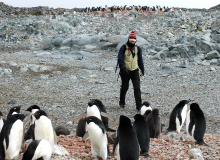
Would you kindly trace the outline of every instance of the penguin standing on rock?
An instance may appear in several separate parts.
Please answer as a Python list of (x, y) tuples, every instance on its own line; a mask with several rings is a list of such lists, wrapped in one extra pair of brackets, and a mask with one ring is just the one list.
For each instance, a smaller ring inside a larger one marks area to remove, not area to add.
[(208, 145), (204, 142), (203, 138), (206, 130), (206, 122), (205, 117), (203, 111), (202, 111), (197, 103), (193, 103), (190, 105), (190, 109), (187, 114), (186, 124), (186, 128), (187, 134), (192, 141), (196, 141), (198, 144), (203, 145)]
[(159, 113), (159, 109), (155, 108), (152, 111), (147, 117), (146, 121), (149, 129), (150, 137), (151, 138), (157, 138), (161, 132), (162, 127), (160, 126), (162, 125), (161, 122), (161, 121)]
[(177, 131), (175, 132), (180, 133), (180, 131), (185, 121), (187, 113), (187, 106), (188, 108), (187, 104), (191, 101), (189, 100), (183, 100), (179, 102), (174, 108), (171, 113), (169, 123), (169, 127), (167, 129), (168, 132), (173, 131)]
[(141, 151), (140, 154), (143, 155), (148, 156), (149, 154), (148, 155), (149, 148), (150, 138), (149, 129), (147, 123), (142, 115), (138, 114), (137, 113), (134, 117), (135, 120), (133, 124), (134, 130), (136, 131), (140, 147)]
[(41, 159), (46, 160), (50, 160), (52, 152), (51, 145), (47, 140), (43, 139), (41, 140), (35, 140), (30, 143), (27, 148), (23, 155), (23, 156), (22, 160), (39, 160)]
[(8, 159), (12, 159), (16, 158), (19, 154), (21, 148), (23, 137), (23, 121), (25, 117), (25, 115), (23, 114), (14, 114), (12, 115), (7, 117), (7, 119), (4, 124), (0, 137), (0, 159), (3, 160)]
[(35, 119), (34, 125), (33, 140), (39, 140), (43, 139), (47, 140), (51, 144), (52, 152), (53, 154), (54, 148), (54, 132), (51, 121), (48, 117), (45, 111), (41, 110), (40, 110), (36, 112), (35, 111), (34, 117), (35, 115), (36, 121)]
[[(108, 155), (108, 140), (106, 130), (104, 125), (102, 121), (98, 118), (94, 116), (90, 116), (85, 118), (88, 132), (89, 133), (89, 137), (91, 141), (91, 151), (93, 156), (97, 159), (100, 157), (104, 160), (106, 160)], [(85, 140), (84, 137), (83, 140)]]
[(114, 144), (113, 151), (113, 156), (116, 151), (117, 157), (117, 159), (124, 160), (138, 160), (139, 158), (140, 151), (139, 148), (139, 144), (138, 140), (137, 135), (131, 123), (131, 121), (128, 117), (121, 115), (120, 118), (119, 122), (119, 126), (117, 130), (117, 136)]

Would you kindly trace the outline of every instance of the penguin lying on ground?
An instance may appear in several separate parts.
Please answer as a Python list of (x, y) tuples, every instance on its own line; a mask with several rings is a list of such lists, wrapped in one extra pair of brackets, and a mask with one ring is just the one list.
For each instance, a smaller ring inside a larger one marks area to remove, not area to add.
[(161, 132), (162, 127), (161, 128), (161, 124), (162, 126), (161, 121), (159, 113), (159, 109), (155, 108), (154, 108), (150, 114), (148, 116), (146, 120), (148, 127), (149, 128), (150, 138), (157, 138)]
[[(106, 130), (104, 125), (102, 121), (98, 118), (94, 116), (90, 116), (85, 118), (88, 132), (89, 133), (89, 137), (91, 141), (91, 151), (93, 156), (97, 159), (100, 157), (104, 160), (106, 160), (108, 155), (108, 140)], [(87, 139), (83, 137), (84, 142)]]
[(125, 116), (121, 115), (120, 118), (119, 122), (119, 126), (117, 130), (117, 135), (116, 140), (114, 144), (113, 151), (113, 156), (116, 151), (117, 157), (117, 159), (124, 160), (138, 160), (139, 158), (140, 151), (139, 148), (139, 144), (138, 140), (137, 135), (133, 127), (129, 118)]
[(134, 117), (135, 120), (133, 124), (134, 130), (136, 131), (141, 151), (140, 154), (143, 155), (148, 156), (149, 146), (150, 140), (150, 136), (149, 129), (147, 123), (144, 118), (141, 114), (136, 114)]
[(76, 118), (73, 122), (74, 123), (78, 120), (80, 119), (80, 124), (79, 122), (77, 127), (76, 134), (77, 132), (76, 136), (78, 136), (82, 137), (86, 133), (85, 120), (84, 120), (81, 118), (92, 116), (94, 116), (98, 118), (103, 121), (104, 124), (107, 131), (116, 131), (108, 127), (108, 119), (109, 118), (113, 119), (110, 115), (107, 114), (105, 107), (100, 100), (94, 99), (93, 99), (88, 102), (88, 104), (87, 111)]
[(51, 144), (46, 140), (44, 139), (40, 140), (35, 140), (30, 143), (27, 148), (23, 155), (23, 156), (22, 160), (50, 160), (52, 152)]
[(168, 133), (170, 131), (177, 131), (175, 132), (180, 133), (180, 131), (185, 121), (187, 112), (187, 104), (191, 101), (189, 100), (183, 100), (179, 102), (174, 108), (171, 113), (169, 123), (169, 127), (167, 129)]
[(190, 109), (187, 114), (186, 125), (186, 129), (188, 137), (193, 141), (196, 141), (198, 144), (203, 145), (208, 145), (204, 142), (203, 138), (206, 130), (206, 122), (205, 117), (202, 111), (197, 103), (193, 103), (190, 105)]
[(21, 148), (23, 137), (23, 121), (25, 117), (25, 115), (23, 114), (14, 114), (12, 115), (7, 117), (7, 119), (4, 124), (0, 137), (0, 159), (3, 160), (8, 159), (12, 159), (16, 158), (19, 154)]

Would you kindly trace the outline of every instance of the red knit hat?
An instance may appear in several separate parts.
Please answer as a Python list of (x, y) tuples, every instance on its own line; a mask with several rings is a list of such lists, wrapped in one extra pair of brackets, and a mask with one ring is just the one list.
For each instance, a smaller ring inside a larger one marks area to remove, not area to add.
[(128, 39), (133, 38), (137, 39), (136, 38), (136, 36), (135, 31), (132, 31), (129, 36)]

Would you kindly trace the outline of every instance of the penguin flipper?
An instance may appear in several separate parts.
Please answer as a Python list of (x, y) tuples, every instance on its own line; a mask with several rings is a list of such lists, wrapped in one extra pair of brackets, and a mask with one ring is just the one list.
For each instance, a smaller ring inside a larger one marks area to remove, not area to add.
[(84, 113), (78, 116), (78, 117), (73, 120), (73, 124), (74, 123), (78, 120), (87, 116), (87, 113)]
[(9, 144), (9, 138), (10, 130), (8, 128), (5, 133), (6, 147), (5, 151), (6, 149), (7, 151)]
[(85, 141), (89, 138), (89, 134), (90, 133), (86, 132), (83, 137), (83, 141), (85, 144)]
[(182, 110), (179, 110), (177, 116), (178, 120), (179, 118), (180, 126), (182, 125), (182, 118), (181, 114)]
[(102, 116), (109, 118), (115, 121), (115, 119), (111, 116), (108, 114), (104, 112), (100, 112)]

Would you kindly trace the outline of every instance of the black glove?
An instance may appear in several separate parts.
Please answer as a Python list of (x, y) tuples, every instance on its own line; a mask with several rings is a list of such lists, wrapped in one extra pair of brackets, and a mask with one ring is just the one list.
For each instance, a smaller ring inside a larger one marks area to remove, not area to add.
[(144, 70), (142, 68), (141, 72), (141, 76), (144, 76)]
[(122, 74), (129, 74), (129, 72), (125, 66), (124, 65), (121, 69)]

